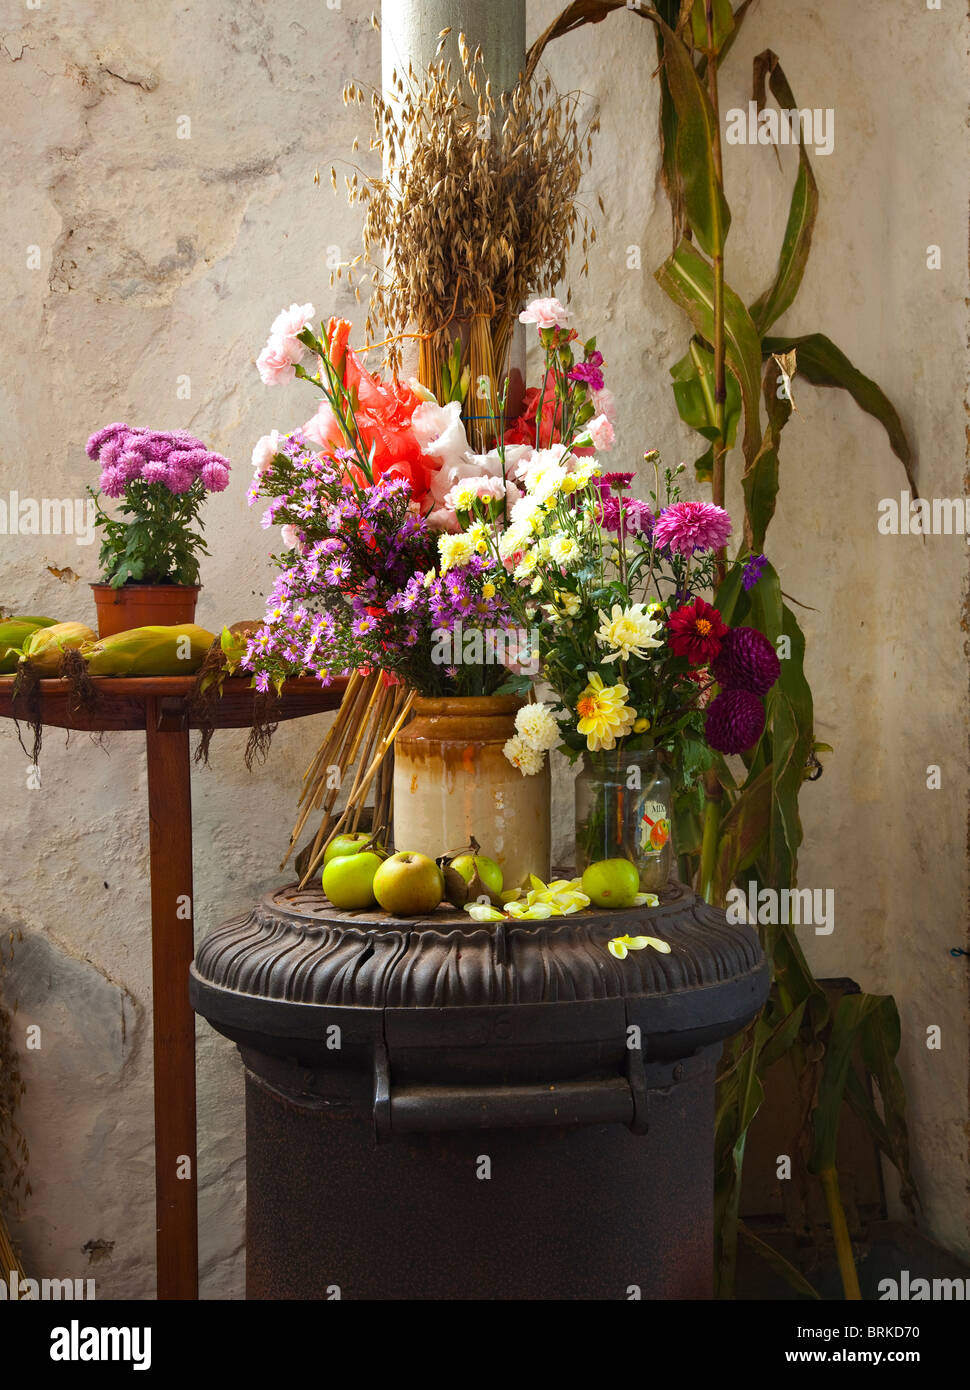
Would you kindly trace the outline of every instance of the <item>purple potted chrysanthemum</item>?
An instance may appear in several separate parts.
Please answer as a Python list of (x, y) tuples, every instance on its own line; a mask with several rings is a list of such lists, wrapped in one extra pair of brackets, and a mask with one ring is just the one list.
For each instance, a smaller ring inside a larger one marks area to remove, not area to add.
[[(87, 454), (101, 465), (99, 489), (88, 488), (96, 504), (96, 525), (103, 531), (99, 557), (103, 582), (92, 584), (98, 615), (99, 636), (105, 636), (137, 626), (193, 622), (199, 587), (199, 557), (208, 552), (201, 531), (200, 511), (208, 493), (223, 491), (229, 484), (230, 462), (184, 431), (162, 432), (116, 423), (97, 431), (87, 442)], [(110, 516), (101, 506), (101, 498), (120, 499), (119, 516)]]

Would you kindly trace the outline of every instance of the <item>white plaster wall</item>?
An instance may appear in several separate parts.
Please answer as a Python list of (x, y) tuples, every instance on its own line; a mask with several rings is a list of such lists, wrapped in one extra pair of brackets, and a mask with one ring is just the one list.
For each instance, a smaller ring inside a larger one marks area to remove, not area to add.
[[(380, 38), (368, 27), (372, 5), (208, 0), (154, 7), (90, 0), (33, 9), (5, 0), (0, 18), (0, 84), (8, 129), (0, 219), (0, 288), (8, 312), (0, 352), (0, 495), (81, 496), (92, 471), (82, 447), (91, 430), (112, 419), (190, 428), (237, 463), (230, 491), (211, 501), (200, 621), (211, 627), (260, 613), (268, 542), (245, 503), (250, 446), (266, 429), (300, 424), (310, 413), (310, 395), (298, 386), (266, 392), (251, 365), (273, 314), (294, 299), (363, 320), (346, 290), (329, 291), (326, 249), (354, 254), (358, 216), (328, 191), (329, 164), (369, 131), (339, 100), (345, 80), (380, 81)], [(965, 540), (877, 537), (875, 504), (903, 484), (882, 432), (844, 396), (802, 388), (784, 443), (781, 501), (768, 544), (789, 592), (818, 610), (804, 614), (820, 736), (836, 746), (822, 781), (806, 789), (802, 883), (836, 890), (835, 934), (805, 940), (815, 968), (898, 996), (914, 1148), (928, 1231), (966, 1254), (967, 964), (947, 950), (965, 942), (967, 751), (963, 617)], [(26, 930), (17, 976), (24, 1022), (41, 1021), (45, 1046), (24, 1056), (33, 1199), (15, 1230), (34, 1273), (94, 1276), (102, 1296), (154, 1294), (149, 941), (144, 755), (137, 735), (114, 735), (103, 750), (81, 735), (47, 734), (40, 791), (26, 789), (26, 761), (9, 727), (0, 728), (0, 773), (8, 790), (0, 924)], [(898, 0), (799, 7), (761, 0), (721, 73), (724, 107), (748, 101), (752, 54), (773, 46), (801, 104), (836, 108), (836, 151), (815, 163), (822, 197), (815, 249), (801, 297), (781, 327), (825, 331), (894, 396), (920, 449), (920, 485), (927, 496), (961, 496), (964, 487), (966, 30), (953, 5), (938, 13)], [(651, 445), (673, 462), (696, 451), (674, 411), (666, 368), (685, 351), (685, 325), (651, 278), (668, 249), (668, 209), (658, 186), (653, 42), (646, 22), (625, 13), (553, 45), (546, 63), (560, 89), (583, 88), (603, 122), (588, 198), (607, 205), (589, 281), (572, 281), (580, 322), (597, 330), (622, 407), (622, 458), (630, 466)], [(281, 727), (268, 765), (247, 775), (241, 734), (217, 734), (210, 769), (194, 776), (197, 929), (200, 935), (275, 882), (301, 774), (326, 719)], [(243, 1147), (242, 1078), (234, 1048), (199, 1025), (200, 1217), (204, 1297), (242, 1293)], [(734, 223), (727, 273), (737, 290), (752, 299), (770, 276), (784, 224), (793, 164), (761, 148), (725, 152)], [(96, 552), (65, 537), (2, 537), (0, 601), (18, 610), (93, 618), (87, 582), (96, 577)], [(529, 36), (547, 24), (557, 3), (532, 0)], [(561, 778), (556, 801), (560, 843), (568, 838), (569, 799)], [(91, 1266), (83, 1245), (113, 1241), (110, 1255)], [(927, 244), (942, 246), (943, 270), (925, 270)], [(78, 586), (57, 583), (46, 566), (76, 570)], [(942, 766), (942, 790), (926, 790), (927, 764)], [(942, 1051), (926, 1050), (925, 1028), (942, 1026)], [(642, 270), (627, 270), (629, 244), (641, 246)], [(27, 269), (28, 247), (40, 247), (40, 269)], [(176, 138), (181, 116), (191, 118), (191, 139)], [(176, 395), (182, 375), (191, 377), (191, 399)]]

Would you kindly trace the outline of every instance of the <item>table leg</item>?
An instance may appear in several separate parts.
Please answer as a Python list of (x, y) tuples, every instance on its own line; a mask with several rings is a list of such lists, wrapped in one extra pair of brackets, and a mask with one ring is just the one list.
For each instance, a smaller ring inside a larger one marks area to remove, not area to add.
[(194, 954), (190, 761), (189, 734), (184, 720), (164, 709), (168, 702), (153, 696), (146, 701), (146, 718), (151, 885), (156, 1203), (157, 1299), (198, 1299), (198, 1237), (196, 1153), (195, 1019), (188, 996), (188, 969)]

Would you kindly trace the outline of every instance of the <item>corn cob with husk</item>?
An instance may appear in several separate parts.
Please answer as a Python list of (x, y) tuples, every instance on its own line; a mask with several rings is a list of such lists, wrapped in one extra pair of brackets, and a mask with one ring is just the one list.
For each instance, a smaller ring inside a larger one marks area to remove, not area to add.
[(0, 675), (15, 673), (22, 651), (23, 643), (36, 630), (54, 625), (56, 620), (43, 617), (25, 616), (16, 616), (0, 621)]
[(59, 623), (47, 627), (37, 628), (25, 638), (19, 664), (28, 666), (33, 674), (40, 677), (57, 676), (66, 652), (97, 639), (92, 629), (81, 623)]
[(140, 627), (88, 642), (80, 648), (80, 655), (85, 662), (88, 676), (173, 676), (194, 674), (201, 665), (215, 637), (212, 633), (193, 623), (167, 626), (159, 625)]

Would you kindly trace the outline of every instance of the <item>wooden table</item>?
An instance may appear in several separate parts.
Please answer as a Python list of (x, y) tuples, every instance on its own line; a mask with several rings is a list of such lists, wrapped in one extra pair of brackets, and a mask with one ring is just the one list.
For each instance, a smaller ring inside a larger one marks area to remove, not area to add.
[[(192, 862), (190, 728), (195, 727), (188, 702), (196, 684), (192, 675), (166, 678), (95, 677), (96, 702), (88, 710), (77, 707), (68, 680), (53, 679), (40, 681), (40, 711), (43, 725), (85, 731), (142, 731), (146, 735), (151, 888), (156, 1209), (157, 1298), (166, 1300), (198, 1298), (198, 1276), (195, 1045), (195, 1016), (188, 1000), (188, 972), (194, 953)], [(325, 690), (313, 677), (288, 680), (271, 714), (274, 723), (339, 708), (346, 682), (339, 680)], [(244, 728), (253, 725), (255, 694), (247, 678), (229, 678), (212, 708), (211, 723), (217, 727)], [(0, 717), (28, 719), (23, 704), (14, 705), (11, 677), (0, 678)]]

